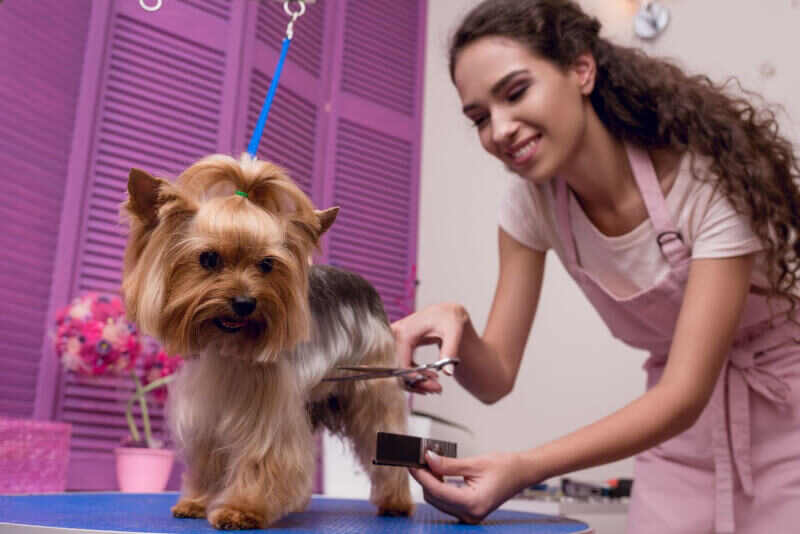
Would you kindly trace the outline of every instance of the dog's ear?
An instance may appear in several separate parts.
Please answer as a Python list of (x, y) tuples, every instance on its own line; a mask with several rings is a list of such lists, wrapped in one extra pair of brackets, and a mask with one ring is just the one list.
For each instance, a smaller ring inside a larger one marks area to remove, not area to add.
[(167, 182), (152, 176), (148, 173), (140, 169), (132, 168), (129, 174), (128, 187), (128, 201), (125, 207), (132, 214), (139, 218), (144, 224), (148, 226), (156, 222), (159, 205), (159, 191)]
[(306, 239), (315, 246), (319, 245), (320, 239), (333, 223), (339, 211), (339, 207), (335, 207), (320, 211), (313, 209), (313, 217), (310, 212), (305, 212), (304, 216), (296, 213), (291, 215), (290, 221), (292, 230), (299, 232)]
[(315, 213), (319, 219), (320, 225), (319, 238), (331, 227), (335, 220), (337, 216), (340, 209), (338, 206), (319, 211), (315, 209)]

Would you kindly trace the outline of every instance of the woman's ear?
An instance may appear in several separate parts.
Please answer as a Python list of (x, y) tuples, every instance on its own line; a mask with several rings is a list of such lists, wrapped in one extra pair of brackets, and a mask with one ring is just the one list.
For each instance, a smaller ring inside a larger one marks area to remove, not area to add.
[(587, 96), (591, 94), (593, 90), (595, 82), (597, 69), (594, 57), (589, 53), (584, 53), (579, 56), (572, 65), (571, 70), (575, 75), (579, 84), (580, 90), (582, 95)]

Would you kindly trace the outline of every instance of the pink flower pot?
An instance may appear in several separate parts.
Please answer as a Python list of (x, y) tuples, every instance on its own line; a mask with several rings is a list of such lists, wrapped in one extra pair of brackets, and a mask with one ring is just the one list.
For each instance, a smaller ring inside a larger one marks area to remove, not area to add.
[(174, 461), (175, 454), (173, 450), (163, 449), (137, 448), (120, 447), (115, 449), (117, 475), (119, 487), (122, 492), (144, 493), (149, 492), (164, 492)]

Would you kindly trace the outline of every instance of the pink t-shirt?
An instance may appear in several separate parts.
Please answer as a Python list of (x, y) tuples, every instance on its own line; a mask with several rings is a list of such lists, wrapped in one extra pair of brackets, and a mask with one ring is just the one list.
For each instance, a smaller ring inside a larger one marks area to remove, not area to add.
[[(763, 246), (752, 230), (747, 216), (737, 213), (728, 199), (710, 183), (694, 179), (690, 170), (691, 159), (688, 155), (683, 157), (674, 183), (666, 197), (667, 207), (685, 242), (692, 248), (692, 258), (722, 258), (742, 255), (762, 250)], [(654, 285), (669, 271), (669, 265), (659, 248), (652, 223), (649, 218), (630, 232), (620, 236), (610, 237), (600, 232), (587, 217), (571, 194), (569, 210), (576, 243), (582, 267), (600, 281), (616, 298), (624, 298)], [(520, 178), (514, 178), (507, 191), (499, 212), (499, 224), (509, 235), (522, 244), (538, 251), (554, 250), (563, 261), (565, 250), (557, 232), (553, 183), (539, 186)], [(758, 254), (752, 283), (768, 288), (762, 254)], [(696, 158), (696, 166), (702, 170), (707, 160)]]

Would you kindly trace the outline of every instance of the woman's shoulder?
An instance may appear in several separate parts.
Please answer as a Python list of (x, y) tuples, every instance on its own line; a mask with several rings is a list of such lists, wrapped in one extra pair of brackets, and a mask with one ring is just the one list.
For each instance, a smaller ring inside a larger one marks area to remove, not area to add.
[(504, 203), (525, 208), (525, 211), (534, 210), (540, 214), (550, 211), (554, 198), (555, 185), (556, 179), (543, 184), (537, 184), (528, 180), (514, 176), (512, 176), (506, 188)]
[(552, 186), (548, 184), (538, 184), (513, 176), (508, 184), (499, 214), (499, 225), (518, 241), (532, 248), (539, 250), (545, 250), (550, 247), (553, 236), (554, 227), (553, 200)]

